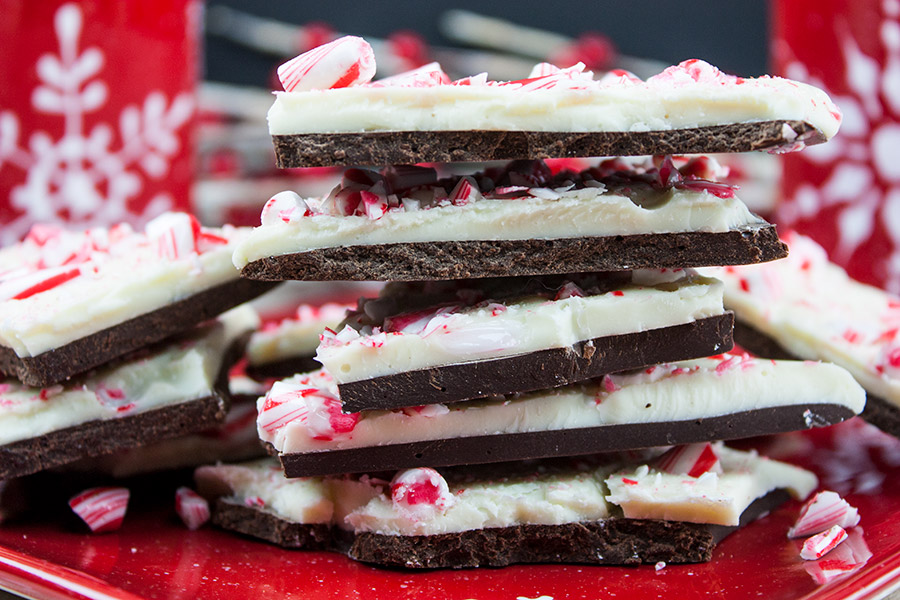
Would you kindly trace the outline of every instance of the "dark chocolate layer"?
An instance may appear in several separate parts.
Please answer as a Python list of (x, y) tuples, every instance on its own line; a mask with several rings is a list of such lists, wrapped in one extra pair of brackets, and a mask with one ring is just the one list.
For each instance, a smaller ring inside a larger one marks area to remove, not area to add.
[(824, 142), (824, 136), (811, 125), (803, 121), (778, 120), (659, 131), (637, 132), (548, 132), (477, 130), (455, 131), (402, 131), (339, 133), (314, 133), (273, 136), (278, 168), (329, 166), (412, 164), (424, 162), (472, 162), (498, 160), (584, 157), (727, 153), (774, 149), (794, 143), (797, 137), (786, 138), (784, 125), (788, 125), (807, 145)]
[(545, 389), (582, 381), (618, 371), (640, 368), (661, 363), (697, 358), (725, 352), (732, 348), (733, 313), (727, 313), (689, 323), (641, 332), (603, 337), (577, 344), (573, 347), (547, 349), (523, 355), (449, 365), (388, 375), (339, 385), (339, 392), (344, 412), (358, 412), (364, 410), (389, 409), (428, 404), (456, 402), (494, 395), (504, 395)]
[(296, 523), (282, 518), (274, 513), (258, 507), (249, 507), (228, 498), (218, 498), (215, 504), (211, 519), (213, 523), (221, 528), (269, 541), (282, 547), (309, 550), (320, 550), (335, 549), (337, 540), (333, 535), (330, 524), (310, 524)]
[(832, 404), (810, 404), (804, 405), (771, 407), (706, 418), (681, 421), (607, 425), (595, 427), (476, 436), (304, 453), (278, 454), (287, 477), (298, 477), (392, 470), (426, 466), (433, 467), (488, 463), (562, 456), (571, 456), (718, 440), (728, 440), (832, 425), (855, 416), (849, 408)]
[[(775, 340), (750, 325), (737, 321), (734, 330), (734, 337), (738, 344), (746, 350), (761, 357), (779, 359), (791, 359), (798, 360), (799, 358), (788, 351)], [(866, 399), (866, 406), (860, 417), (884, 432), (900, 439), (900, 407), (882, 398), (867, 392)]]
[(120, 418), (92, 421), (35, 437), (0, 446), (0, 480), (25, 475), (69, 463), (82, 458), (98, 456), (210, 428), (224, 421), (227, 410), (227, 401), (220, 394)]
[(47, 387), (104, 364), (128, 353), (182, 332), (227, 310), (252, 299), (272, 288), (272, 284), (236, 279), (200, 292), (189, 297), (97, 332), (57, 348), (32, 357), (18, 357), (12, 348), (0, 346), (0, 373), (15, 377), (27, 385), (35, 387)]
[(286, 255), (268, 257), (253, 261), (242, 268), (241, 275), (251, 279), (274, 281), (291, 280), (359, 280), (402, 281), (435, 280), (629, 270), (641, 268), (675, 268), (751, 264), (770, 261), (787, 256), (787, 246), (779, 240), (774, 225), (764, 224), (723, 232), (691, 232), (552, 239), (417, 242), (324, 248)]
[[(738, 528), (734, 527), (654, 520), (641, 520), (616, 517), (601, 521), (550, 525), (522, 525), (425, 536), (394, 536), (365, 533), (355, 535), (320, 524), (301, 524), (288, 521), (265, 509), (249, 507), (229, 499), (218, 499), (211, 520), (220, 527), (294, 549), (346, 551), (352, 559), (384, 566), (414, 568), (461, 568), (483, 566), (504, 566), (516, 563), (570, 563), (626, 565), (664, 561), (671, 564), (710, 561), (716, 543)], [(780, 488), (753, 502), (741, 515), (740, 526), (745, 526), (788, 500), (788, 493)], [(348, 552), (347, 537), (351, 540)]]
[(283, 379), (298, 373), (303, 373), (319, 369), (323, 366), (311, 356), (297, 356), (255, 365), (248, 365), (246, 371), (248, 376), (258, 381), (262, 381), (268, 378)]

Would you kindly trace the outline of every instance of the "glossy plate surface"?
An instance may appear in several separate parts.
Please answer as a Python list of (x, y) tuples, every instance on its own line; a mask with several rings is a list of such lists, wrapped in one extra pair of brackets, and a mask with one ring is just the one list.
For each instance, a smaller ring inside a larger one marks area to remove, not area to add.
[(786, 532), (795, 519), (800, 503), (792, 502), (721, 542), (710, 564), (656, 567), (517, 566), (500, 569), (422, 572), (391, 571), (358, 564), (340, 555), (282, 550), (269, 545), (208, 528), (190, 533), (177, 519), (172, 505), (176, 482), (154, 486), (155, 492), (135, 490), (123, 528), (117, 533), (98, 535), (83, 534), (61, 506), (46, 510), (43, 518), (8, 523), (0, 527), (0, 587), (23, 595), (42, 598), (335, 598), (413, 599), (480, 598), (536, 599), (641, 598), (693, 599), (698, 598), (836, 599), (880, 597), (900, 585), (900, 443), (857, 420), (829, 429), (755, 440), (752, 444), (774, 457), (785, 458), (817, 471), (824, 489), (835, 489), (860, 510), (861, 522), (851, 539), (853, 546), (812, 563), (799, 559), (800, 542), (786, 539)]

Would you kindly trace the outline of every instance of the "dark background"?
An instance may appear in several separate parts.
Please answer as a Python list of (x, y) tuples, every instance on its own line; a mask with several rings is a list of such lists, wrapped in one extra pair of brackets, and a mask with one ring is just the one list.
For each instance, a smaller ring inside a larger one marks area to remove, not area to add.
[[(761, 75), (767, 71), (767, 2), (760, 0), (571, 0), (564, 2), (521, 0), (514, 2), (457, 1), (452, 3), (406, 0), (394, 2), (341, 2), (274, 0), (217, 0), (206, 5), (221, 4), (287, 22), (299, 23), (321, 21), (344, 33), (380, 37), (401, 29), (416, 30), (432, 44), (451, 45), (438, 31), (437, 16), (449, 8), (461, 8), (572, 36), (588, 31), (598, 31), (608, 36), (622, 54), (657, 59), (671, 65), (687, 58), (702, 58), (728, 72), (746, 76)], [(208, 36), (206, 50), (206, 75), (209, 80), (270, 87), (269, 75), (278, 58), (250, 51), (228, 41)]]

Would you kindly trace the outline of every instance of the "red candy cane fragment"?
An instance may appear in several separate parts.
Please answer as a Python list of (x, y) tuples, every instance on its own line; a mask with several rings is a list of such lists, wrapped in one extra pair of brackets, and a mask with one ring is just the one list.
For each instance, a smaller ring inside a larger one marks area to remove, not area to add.
[(322, 89), (342, 88), (368, 83), (374, 76), (376, 70), (375, 57), (372, 48), (364, 39), (354, 36), (345, 36), (309, 51), (279, 66), (276, 72), (286, 92), (294, 92)]
[(273, 196), (265, 203), (260, 216), (261, 225), (265, 226), (269, 226), (282, 223), (289, 223), (297, 221), (301, 218), (312, 214), (308, 206), (305, 202), (299, 195), (292, 191), (285, 191), (277, 193)]
[(69, 500), (69, 506), (88, 526), (95, 533), (113, 531), (119, 529), (124, 519), (130, 494), (128, 488), (112, 487), (98, 487), (86, 490)]
[(0, 281), (0, 300), (23, 300), (61, 285), (81, 275), (80, 267), (58, 267), (44, 269), (18, 277), (11, 277), (7, 280)]
[(387, 211), (389, 207), (388, 202), (386, 197), (363, 189), (359, 193), (362, 200), (362, 204), (365, 215), (370, 219), (375, 220), (380, 219)]
[(817, 534), (807, 539), (803, 544), (800, 554), (804, 560), (815, 560), (820, 558), (835, 548), (845, 540), (847, 539), (848, 535), (842, 527), (835, 525), (828, 530)]
[(201, 227), (195, 216), (185, 213), (164, 213), (147, 223), (145, 230), (148, 238), (155, 246), (159, 257), (169, 260), (178, 260), (199, 253), (198, 240), (201, 233)]
[(698, 477), (707, 472), (721, 473), (722, 469), (717, 455), (709, 442), (705, 442), (674, 447), (656, 459), (654, 466), (660, 470), (672, 474), (687, 475), (691, 477)]
[(209, 520), (210, 516), (210, 509), (207, 500), (189, 488), (182, 486), (177, 489), (175, 495), (175, 505), (176, 511), (184, 524), (192, 531), (197, 529)]
[(460, 178), (456, 185), (451, 191), (449, 195), (449, 199), (454, 206), (462, 206), (483, 199), (475, 179), (469, 176)]
[(432, 62), (415, 69), (408, 71), (370, 83), (369, 87), (402, 87), (421, 88), (434, 87), (450, 83), (450, 78), (442, 69), (439, 63)]
[(788, 538), (804, 537), (824, 531), (836, 525), (846, 529), (859, 524), (859, 517), (858, 510), (850, 505), (834, 491), (822, 491), (817, 494), (802, 507), (798, 519), (794, 525), (788, 532)]
[(436, 470), (426, 467), (398, 471), (391, 482), (391, 500), (395, 509), (421, 517), (427, 517), (439, 512), (444, 512), (455, 504), (456, 498), (450, 493), (448, 483)]
[(643, 82), (641, 79), (629, 71), (622, 69), (613, 69), (604, 74), (599, 80), (600, 86), (628, 86), (642, 84)]
[(549, 75), (553, 75), (560, 72), (562, 70), (555, 65), (547, 62), (542, 62), (536, 64), (532, 69), (528, 76), (528, 79), (532, 79), (540, 77), (544, 77)]

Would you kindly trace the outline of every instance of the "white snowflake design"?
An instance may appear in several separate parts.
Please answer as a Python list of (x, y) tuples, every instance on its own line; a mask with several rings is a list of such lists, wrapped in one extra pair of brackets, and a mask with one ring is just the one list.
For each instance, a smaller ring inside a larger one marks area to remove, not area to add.
[(63, 137), (55, 141), (44, 131), (35, 131), (27, 141), (27, 146), (20, 145), (20, 120), (12, 111), (0, 111), (0, 168), (17, 168), (25, 172), (25, 181), (11, 190), (10, 205), (22, 215), (0, 228), (0, 243), (9, 244), (21, 238), (34, 222), (66, 220), (81, 226), (105, 225), (121, 221), (145, 221), (171, 208), (174, 202), (170, 195), (161, 193), (152, 198), (137, 220), (128, 208), (128, 202), (140, 196), (145, 178), (162, 179), (168, 174), (171, 159), (180, 149), (177, 132), (194, 113), (194, 101), (190, 93), (181, 93), (169, 104), (161, 91), (150, 91), (141, 106), (129, 105), (119, 115), (118, 133), (120, 142), (118, 149), (112, 147), (115, 135), (109, 123), (100, 123), (85, 132), (85, 115), (103, 107), (109, 96), (108, 84), (97, 77), (104, 65), (105, 59), (102, 49), (91, 47), (78, 51), (83, 22), (82, 10), (73, 2), (59, 7), (54, 16), (54, 27), (59, 46), (59, 54), (42, 54), (35, 65), (41, 84), (32, 91), (31, 102), (34, 111), (62, 116), (64, 127)]
[[(836, 26), (844, 61), (844, 72), (851, 95), (830, 94), (844, 114), (840, 134), (826, 144), (809, 147), (801, 158), (824, 167), (832, 166), (829, 176), (820, 188), (806, 183), (798, 186), (792, 198), (781, 206), (778, 213), (779, 222), (789, 226), (801, 219), (811, 218), (825, 208), (840, 206), (838, 220), (839, 237), (831, 259), (845, 265), (854, 252), (872, 235), (877, 218), (883, 224), (894, 250), (886, 260), (885, 286), (888, 291), (900, 294), (900, 161), (896, 158), (900, 147), (900, 0), (882, 0), (878, 34), (886, 56), (885, 65), (864, 53), (846, 27)], [(801, 62), (794, 60), (787, 65), (785, 76), (823, 87), (828, 87), (811, 76)]]

